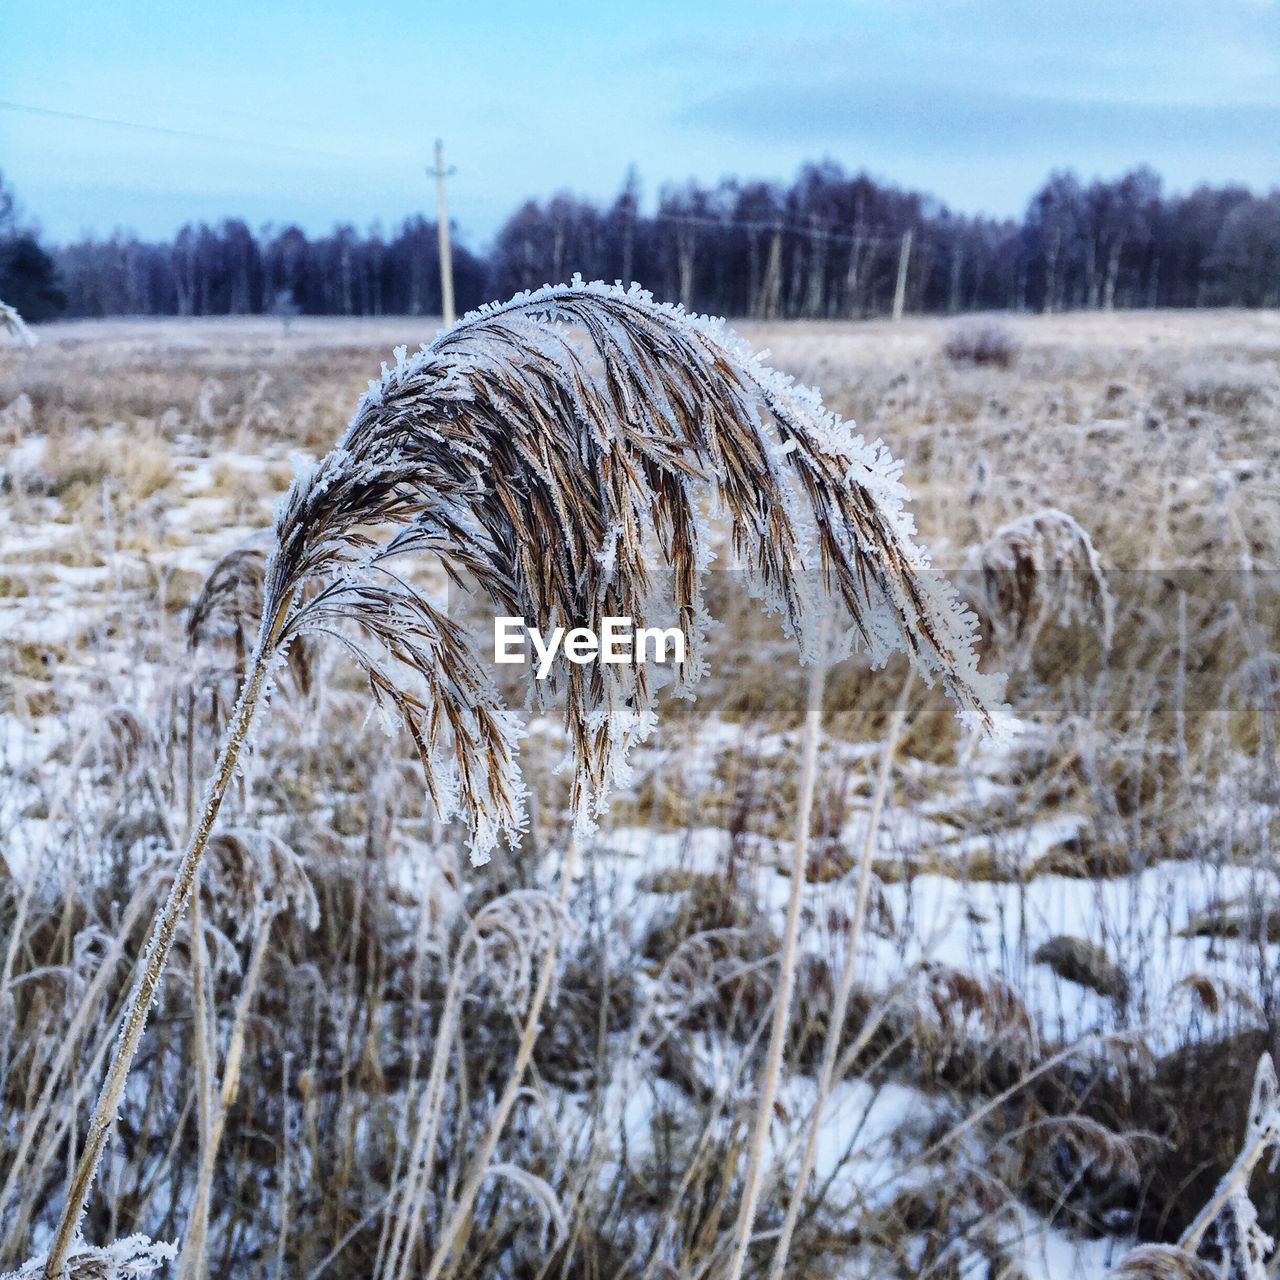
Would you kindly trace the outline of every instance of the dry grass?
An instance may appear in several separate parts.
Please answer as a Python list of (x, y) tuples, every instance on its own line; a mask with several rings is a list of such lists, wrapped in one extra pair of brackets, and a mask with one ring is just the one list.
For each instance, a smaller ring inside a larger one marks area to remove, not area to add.
[(1008, 328), (995, 320), (967, 322), (956, 327), (948, 337), (943, 349), (949, 361), (958, 365), (991, 366), (1002, 369), (1010, 369), (1017, 360), (1018, 346)]
[[(923, 539), (951, 566), (1003, 527), (1056, 507), (1090, 537), (1115, 606), (1109, 651), (1089, 615), (1065, 627), (1051, 605), (1008, 692), (1024, 730), (997, 756), (952, 729), (946, 699), (916, 683), (870, 846), (869, 919), (853, 971), (843, 965), (876, 770), (904, 672), (841, 662), (827, 680), (796, 992), (756, 1231), (794, 1224), (789, 1275), (946, 1276), (984, 1266), (1057, 1276), (1101, 1274), (1108, 1235), (1173, 1244), (1239, 1153), (1253, 1064), (1274, 1033), (1274, 695), (1277, 444), (1278, 319), (1272, 315), (1010, 318), (1020, 357), (1012, 369), (951, 363), (945, 324), (759, 327), (750, 336), (904, 459)], [(0, 815), (0, 942), (14, 951), (0, 1006), (1, 1179), (0, 1267), (44, 1239), (159, 887), (154, 876), (195, 806), (252, 643), (261, 560), (192, 610), (214, 563), (260, 536), (299, 453), (314, 459), (389, 346), (427, 336), (397, 323), (250, 323), (49, 325), (34, 350), (0, 350)], [(269, 727), (225, 803), (245, 846), (203, 883), (201, 947), (184, 931), (121, 1116), (123, 1134), (86, 1227), (90, 1239), (184, 1236), (211, 1148), (197, 1082), (196, 983), (206, 992), (206, 1056), (224, 1117), (209, 1178), (206, 1274), (360, 1276), (424, 1272), (439, 1241), (438, 1210), (463, 1187), (515, 1062), (534, 968), (498, 949), (447, 993), (473, 921), (551, 883), (572, 823), (560, 704), (533, 721), (520, 753), (532, 814), (518, 852), (469, 871), (462, 839), (431, 811), (405, 742), (367, 724), (358, 674), (329, 647), (314, 647), (280, 683)], [(709, 674), (688, 710), (671, 703), (568, 891), (575, 932), (563, 939), (531, 1064), (447, 1275), (698, 1275), (728, 1259), (756, 1083), (768, 1028), (797, 794), (805, 681), (780, 631), (746, 607), (731, 572), (710, 582)], [(319, 911), (315, 931), (290, 907), (255, 929), (255, 849), (270, 836), (301, 859)], [(826, 1045), (838, 1046), (816, 1175), (795, 1185)], [(1260, 1166), (1251, 1193), (1265, 1229), (1280, 1226), (1280, 1183)], [(1147, 1249), (1126, 1274), (1195, 1274), (1200, 1262)], [(768, 1233), (746, 1257), (747, 1274), (766, 1274), (774, 1253)], [(844, 1025), (827, 1037), (844, 974), (853, 973)]]

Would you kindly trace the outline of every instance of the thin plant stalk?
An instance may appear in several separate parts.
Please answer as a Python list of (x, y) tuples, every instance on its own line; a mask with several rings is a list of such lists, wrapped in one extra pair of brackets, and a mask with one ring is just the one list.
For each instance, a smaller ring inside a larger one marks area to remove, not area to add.
[[(560, 932), (553, 930), (530, 1003), (512, 1070), (472, 1164), (471, 1170), (445, 1223), (424, 1280), (438, 1280), (470, 1216), (500, 1138), (515, 1103), (540, 1030), (540, 1018), (551, 988), (558, 957)], [(577, 838), (571, 834), (563, 862), (559, 901), (562, 908), (567, 904), (576, 867), (577, 855)], [(407, 1249), (401, 1275), (407, 1275)]]
[[(412, 1099), (416, 1093), (420, 1066), (419, 1032), (421, 1020), (424, 967), (422, 959), (426, 951), (431, 914), (430, 896), (424, 889), (420, 895), (418, 925), (414, 949), (416, 959), (410, 1000), (413, 1011), (409, 1035), (410, 1061), (406, 1091), (407, 1098)], [(424, 1116), (430, 1101), (431, 1091), (429, 1085), (423, 1092), (412, 1150), (404, 1170), (404, 1181), (416, 1183), (417, 1154), (424, 1127)], [(375, 1277), (381, 1276), (393, 1225), (393, 1216), (389, 1208), (384, 1214), (377, 1252), (371, 1274)], [(401, 1144), (396, 1143), (396, 1161), (391, 1173), (390, 1183), (394, 1187), (402, 1181), (402, 1161), (406, 1153)], [(456, 984), (455, 973), (451, 973), (439, 1025), (443, 1027), (451, 1012), (452, 1002), (450, 998)], [(390, 1207), (395, 1196), (388, 1194), (387, 1203)], [(434, 844), (440, 843), (438, 830)]]
[[(279, 1197), (279, 1222), (276, 1233), (275, 1267), (274, 1272), (275, 1280), (284, 1280), (288, 1238), (290, 1229), (290, 1129), (287, 1119), (282, 1127), (280, 1160), (278, 1173), (280, 1190)], [(282, 1114), (288, 1114), (290, 1056), (287, 1052), (282, 1056), (281, 1071), (281, 1094)]]
[(799, 1171), (770, 1269), (768, 1280), (783, 1280), (790, 1246), (804, 1197), (803, 1192), (814, 1167), (825, 1106), (829, 1098), (840, 1053), (841, 1040), (857, 969), (857, 953), (870, 890), (872, 856), (893, 762), (906, 715), (914, 673), (909, 671), (898, 697), (883, 747), (860, 853), (856, 902), (850, 923), (844, 964), (828, 1024), (817, 1085), (816, 1098)]
[(404, 1177), (404, 1189), (383, 1267), (375, 1271), (375, 1275), (395, 1276), (403, 1248), (406, 1259), (410, 1244), (409, 1231), (411, 1222), (419, 1217), (433, 1160), (443, 1099), (444, 1082), (464, 970), (460, 959), (452, 968), (444, 999), (428, 1079), (423, 1091), (413, 1143)]
[(203, 1274), (212, 1181), (228, 1112), (238, 1092), (248, 1014), (260, 980), (270, 934), (270, 919), (266, 911), (260, 911), (248, 969), (237, 1002), (223, 1068), (222, 1084), (216, 1102), (210, 1099), (206, 1104), (210, 1107), (208, 1131), (202, 1148), (200, 1168), (191, 1220), (179, 1265), (179, 1276), (196, 1279)]
[(210, 1025), (207, 995), (205, 984), (205, 961), (202, 913), (199, 896), (200, 891), (199, 876), (192, 883), (189, 902), (192, 954), (191, 958), (193, 995), (193, 1055), (195, 1060), (197, 1097), (198, 1143), (202, 1158), (207, 1144), (212, 1112), (212, 1074), (209, 1056)]
[[(193, 1049), (196, 1070), (198, 1149), (202, 1167), (208, 1145), (212, 1115), (212, 1065), (210, 1061), (210, 1000), (206, 1000), (204, 935), (200, 898), (200, 877), (197, 873), (192, 880), (190, 895), (190, 930), (192, 946), (193, 1017), (194, 1021)], [(187, 832), (195, 826), (194, 731), (194, 692), (188, 688), (186, 708), (186, 814)], [(175, 852), (181, 846), (174, 836), (169, 822), (165, 820), (166, 833)], [(166, 813), (154, 782), (152, 788), (159, 813)]]
[(795, 982), (800, 910), (805, 887), (827, 659), (825, 627), (809, 679), (806, 714), (802, 736), (802, 752), (791, 881), (773, 1020), (750, 1145), (739, 1216), (734, 1231), (734, 1249), (725, 1280), (740, 1280), (748, 1253), (761, 1188), (764, 1157), (782, 1067)]
[(260, 642), (225, 735), (215, 771), (165, 904), (153, 925), (138, 976), (123, 1015), (120, 1035), (92, 1115), (85, 1145), (77, 1164), (44, 1269), (45, 1280), (60, 1280), (92, 1187), (105, 1144), (120, 1105), (126, 1079), (140, 1043), (178, 925), (189, 902), (192, 887), (224, 797), (232, 779), (268, 677), (267, 644)]

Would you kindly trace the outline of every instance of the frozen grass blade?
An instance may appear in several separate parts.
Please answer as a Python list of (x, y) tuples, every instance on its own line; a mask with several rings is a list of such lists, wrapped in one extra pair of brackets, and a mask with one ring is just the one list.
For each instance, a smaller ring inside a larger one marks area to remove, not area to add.
[(795, 981), (796, 957), (803, 889), (806, 883), (826, 666), (825, 657), (820, 655), (810, 674), (806, 713), (801, 742), (801, 762), (790, 886), (771, 1032), (751, 1137), (741, 1203), (734, 1234), (734, 1249), (727, 1273), (727, 1280), (740, 1280), (747, 1257), (762, 1184), (765, 1149), (774, 1114), (774, 1108), (782, 1067)]

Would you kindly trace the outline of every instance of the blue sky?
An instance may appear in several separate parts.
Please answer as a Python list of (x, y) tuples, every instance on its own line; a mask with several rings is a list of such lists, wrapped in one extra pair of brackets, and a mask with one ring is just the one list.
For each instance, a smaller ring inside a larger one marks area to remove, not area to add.
[(293, 221), (319, 232), (338, 220), (390, 226), (410, 212), (434, 212), (434, 197), (423, 171), (438, 135), (459, 172), (451, 181), (451, 210), (469, 243), (482, 245), (520, 199), (564, 189), (609, 198), (634, 161), (650, 198), (663, 181), (739, 175), (789, 179), (803, 160), (826, 157), (935, 194), (961, 210), (1015, 215), (1050, 168), (1069, 164), (1088, 178), (1149, 161), (1176, 190), (1203, 180), (1240, 180), (1262, 190), (1280, 184), (1280, 0), (844, 0), (593, 0), (469, 0), (400, 4), (227, 0), (205, 5), (154, 0), (4, 0), (0, 7), (0, 102), (133, 126), (0, 107), (0, 166), (49, 239), (127, 227), (145, 236), (167, 235), (184, 221), (242, 215), (254, 226)]

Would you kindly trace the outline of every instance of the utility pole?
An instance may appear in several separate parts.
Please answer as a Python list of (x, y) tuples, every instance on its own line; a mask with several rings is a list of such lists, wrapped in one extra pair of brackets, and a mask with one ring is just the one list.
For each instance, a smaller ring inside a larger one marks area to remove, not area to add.
[(913, 233), (912, 229), (907, 229), (902, 236), (897, 275), (892, 316), (894, 321), (901, 320), (904, 310), (908, 267), (912, 245)]
[(452, 326), (456, 320), (450, 235), (445, 192), (445, 179), (457, 171), (453, 168), (445, 169), (443, 157), (443, 143), (438, 138), (435, 143), (435, 168), (426, 171), (436, 179), (438, 206), (438, 231), (443, 325), (447, 328)]

